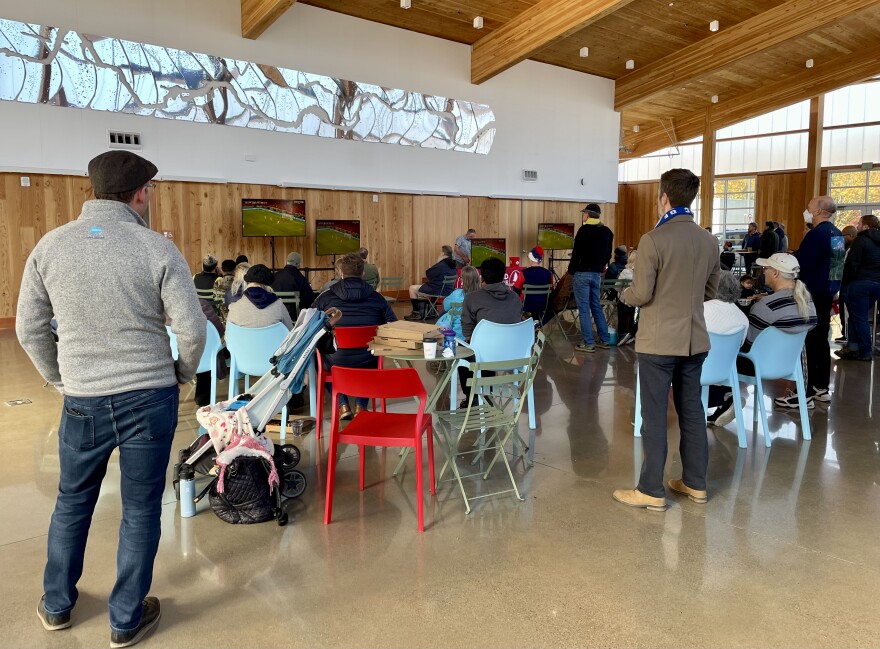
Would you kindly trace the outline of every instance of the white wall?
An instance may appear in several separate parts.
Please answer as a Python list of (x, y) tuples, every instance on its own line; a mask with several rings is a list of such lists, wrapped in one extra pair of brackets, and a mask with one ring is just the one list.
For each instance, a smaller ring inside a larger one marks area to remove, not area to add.
[[(84, 170), (89, 159), (104, 149), (107, 128), (142, 132), (145, 156), (157, 163), (161, 176), (226, 179), (231, 182), (279, 183), (474, 195), (616, 201), (619, 115), (613, 111), (614, 82), (527, 60), (480, 86), (470, 85), (470, 47), (295, 3), (257, 42), (240, 38), (240, 0), (156, 0), (140, 3), (105, 0), (45, 0), (33, 3), (0, 0), (0, 17), (69, 28), (92, 34), (123, 38), (489, 104), (495, 113), (497, 133), (489, 156), (371, 143), (355, 142), (74, 109), (0, 102), (0, 169)], [(522, 168), (539, 170), (538, 183), (524, 183), (520, 179)], [(256, 154), (256, 162), (244, 162), (244, 154)]]

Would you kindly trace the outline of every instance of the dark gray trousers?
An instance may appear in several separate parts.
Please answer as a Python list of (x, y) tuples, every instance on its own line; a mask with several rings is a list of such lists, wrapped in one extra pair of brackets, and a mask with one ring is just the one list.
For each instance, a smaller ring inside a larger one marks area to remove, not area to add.
[(672, 385), (674, 406), (678, 415), (681, 434), (680, 452), (683, 469), (682, 478), (687, 486), (697, 490), (705, 490), (708, 459), (708, 445), (706, 421), (701, 399), (701, 369), (707, 353), (690, 356), (667, 356), (638, 353), (638, 369), (641, 393), (642, 435), (644, 458), (638, 489), (651, 497), (665, 497), (663, 478), (668, 449), (667, 426), (668, 395)]

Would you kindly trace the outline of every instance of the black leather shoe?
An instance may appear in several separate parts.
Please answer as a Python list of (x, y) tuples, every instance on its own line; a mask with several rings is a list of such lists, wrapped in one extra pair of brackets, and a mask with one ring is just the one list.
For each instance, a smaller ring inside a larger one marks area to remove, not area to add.
[(111, 639), (110, 646), (115, 649), (134, 645), (141, 641), (158, 624), (161, 614), (159, 598), (153, 597), (146, 597), (143, 601), (143, 612), (141, 620), (137, 627), (128, 631), (111, 631)]
[(62, 630), (72, 626), (70, 612), (58, 615), (48, 613), (45, 608), (45, 596), (42, 596), (39, 602), (37, 611), (39, 619), (46, 630), (51, 631)]

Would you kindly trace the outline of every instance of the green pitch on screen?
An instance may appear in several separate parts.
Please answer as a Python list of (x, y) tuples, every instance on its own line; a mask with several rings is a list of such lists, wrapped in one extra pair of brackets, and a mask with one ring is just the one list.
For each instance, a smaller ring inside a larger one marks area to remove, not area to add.
[(506, 264), (506, 254), (495, 249), (482, 246), (473, 246), (472, 248), (471, 261), (472, 265), (477, 268), (488, 258), (497, 258)]
[(335, 254), (339, 255), (357, 252), (360, 248), (360, 237), (348, 236), (334, 229), (324, 228), (317, 228), (316, 233), (318, 254)]
[(538, 241), (538, 245), (547, 250), (566, 250), (573, 248), (573, 241), (570, 237), (553, 230), (543, 230), (539, 232)]
[(247, 208), (242, 208), (243, 236), (306, 236), (306, 225), (304, 219), (300, 219), (268, 209), (261, 207)]

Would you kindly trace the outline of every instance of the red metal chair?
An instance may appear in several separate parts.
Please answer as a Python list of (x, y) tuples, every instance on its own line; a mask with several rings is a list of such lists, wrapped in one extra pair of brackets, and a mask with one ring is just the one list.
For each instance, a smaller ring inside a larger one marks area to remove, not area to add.
[[(376, 336), (378, 325), (370, 325), (368, 326), (342, 327), (335, 327), (334, 331), (337, 349), (365, 349), (372, 340)], [(316, 419), (315, 430), (317, 439), (321, 437), (325, 392), (324, 388), (326, 383), (332, 383), (333, 379), (332, 368), (326, 367), (320, 352), (317, 356), (318, 370), (317, 374), (318, 382), (316, 393)], [(383, 367), (382, 357), (379, 357), (379, 369)], [(351, 396), (365, 396), (357, 394)], [(374, 411), (377, 406), (374, 402)], [(337, 412), (334, 407), (333, 412)]]
[[(357, 444), (359, 448), (359, 489), (364, 490), (365, 446), (394, 447), (412, 447), (415, 452), (418, 530), (423, 532), (423, 492), (422, 437), (426, 432), (430, 487), (430, 493), (435, 494), (434, 461), (432, 430), (432, 416), (425, 414), (426, 393), (417, 371), (413, 368), (393, 369), (360, 369), (336, 367), (333, 372), (333, 395), (332, 422), (328, 455), (327, 487), (324, 523), (329, 524), (331, 520), (337, 458), (337, 448), (339, 444)], [(416, 397), (419, 401), (417, 414), (409, 414), (363, 411), (359, 413), (340, 432), (337, 397), (339, 393), (354, 394), (373, 399), (406, 398)]]

